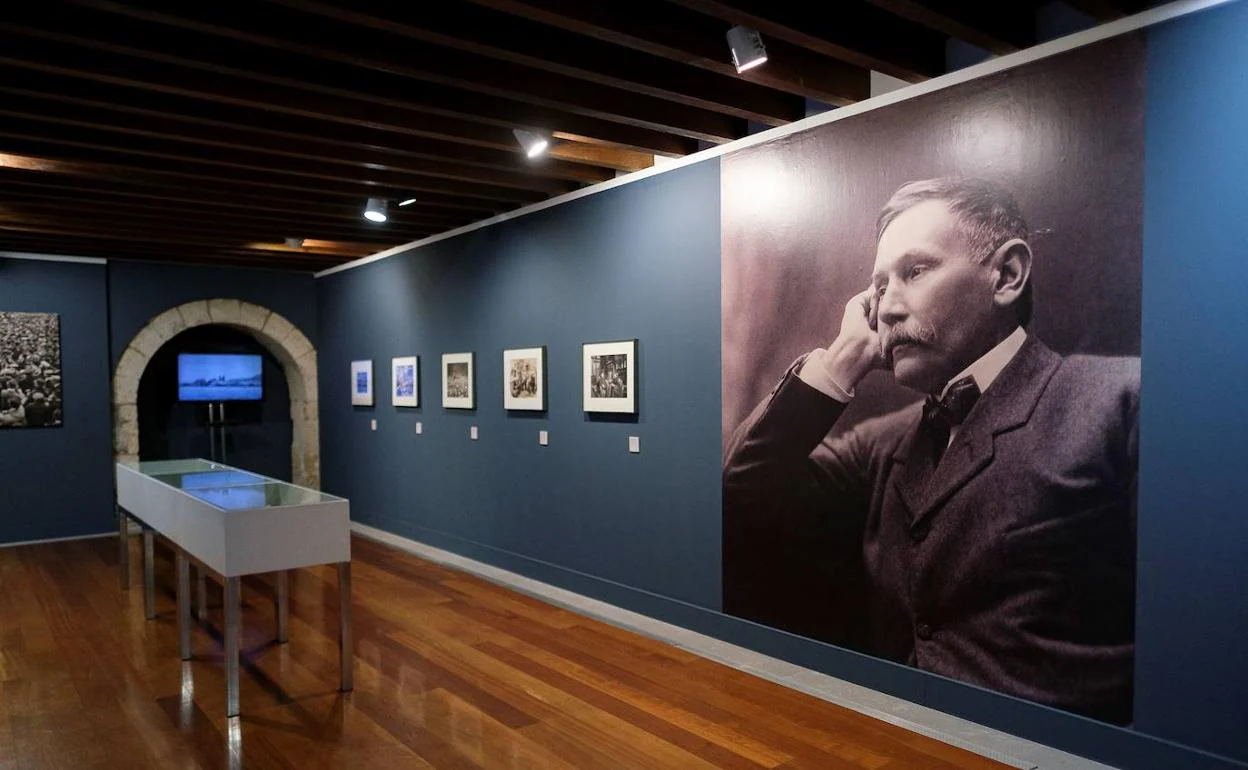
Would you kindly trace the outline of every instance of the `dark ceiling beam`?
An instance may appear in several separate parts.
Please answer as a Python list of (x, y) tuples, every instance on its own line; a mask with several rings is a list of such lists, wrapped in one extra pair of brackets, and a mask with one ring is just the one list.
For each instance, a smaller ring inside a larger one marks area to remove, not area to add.
[[(188, 186), (224, 193), (241, 189), (253, 196), (272, 196), (286, 201), (321, 195), (348, 199), (361, 206), (368, 197), (402, 201), (413, 193), (412, 184), (400, 187), (361, 184), (352, 182), (310, 185), (305, 178), (268, 172), (260, 174), (248, 170), (217, 167), (206, 169), (201, 165), (147, 156), (137, 150), (129, 154), (59, 142), (0, 136), (0, 152), (45, 159), (49, 168), (41, 172), (87, 176), (183, 189)], [(430, 190), (418, 196), (422, 208), (438, 207), (477, 210), (508, 210), (526, 202), (541, 199), (511, 191), (497, 195), (447, 193)]]
[(668, 0), (673, 3), (735, 25), (744, 25), (757, 29), (765, 38), (780, 40), (862, 67), (914, 82), (943, 74), (945, 69), (945, 36), (900, 18), (859, 0), (839, 0), (835, 3), (804, 2), (777, 2), (773, 0)]
[(281, 237), (299, 237), (334, 240), (355, 240), (384, 239), (410, 240), (432, 231), (450, 229), (446, 222), (399, 221), (396, 215), (383, 225), (366, 221), (357, 213), (356, 222), (330, 219), (302, 218), (277, 215), (262, 216), (259, 212), (222, 211), (158, 201), (142, 203), (116, 196), (101, 199), (97, 196), (76, 195), (57, 190), (23, 189), (13, 184), (0, 185), (0, 206), (11, 205), (72, 213), (81, 211), (110, 216), (152, 217), (225, 227), (237, 224), (264, 229)]
[(725, 35), (727, 25), (698, 13), (669, 5), (661, 0), (631, 0), (627, 3), (589, 2), (582, 0), (471, 0), (479, 5), (590, 38), (628, 48), (689, 66), (837, 106), (843, 106), (869, 97), (869, 75), (866, 69), (820, 55), (781, 40), (768, 40), (769, 60), (766, 66), (738, 75), (731, 63)]
[(20, 104), (20, 96), (0, 100), (0, 132), (52, 141), (75, 140), (120, 151), (194, 162), (297, 175), (319, 180), (386, 184), (401, 188), (410, 182), (414, 192), (440, 191), (496, 197), (495, 186), (554, 196), (580, 188), (576, 183), (508, 171), (471, 167), (440, 160), (402, 159), (341, 148), (331, 155), (316, 152), (320, 145), (247, 136), (228, 129), (212, 129), (146, 117), (93, 113), (51, 105)]
[(178, 153), (178, 144), (150, 139), (127, 145), (108, 141), (110, 137), (71, 131), (49, 124), (47, 129), (22, 133), (21, 128), (31, 129), (10, 118), (0, 122), (0, 151), (115, 165), (188, 179), (242, 182), (260, 187), (277, 189), (313, 186), (319, 190), (343, 195), (403, 200), (410, 195), (428, 196), (451, 195), (464, 199), (478, 199), (488, 204), (519, 205), (545, 200), (545, 193), (437, 178), (402, 175), (372, 170), (356, 179), (349, 173), (310, 172), (303, 166), (261, 154), (230, 153), (229, 160), (194, 156), (188, 153)]
[(353, 256), (252, 250), (214, 244), (203, 244), (188, 242), (167, 242), (159, 240), (140, 241), (113, 234), (90, 233), (66, 231), (40, 232), (33, 228), (25, 231), (0, 227), (0, 250), (15, 250), (23, 243), (38, 242), (46, 244), (64, 244), (61, 252), (71, 256), (77, 253), (87, 257), (95, 255), (82, 251), (167, 254), (173, 262), (181, 255), (191, 253), (227, 255), (278, 264), (297, 264), (316, 265), (331, 264), (357, 258)]
[(29, 236), (0, 233), (0, 250), (40, 254), (63, 255), (115, 260), (154, 262), (184, 265), (193, 264), (226, 267), (264, 269), (305, 272), (317, 272), (352, 260), (352, 258), (328, 258), (318, 257), (297, 259), (268, 257), (260, 253), (236, 253), (225, 250), (184, 249), (172, 250), (165, 247), (95, 241), (90, 239)]
[[(595, 167), (594, 161), (572, 162), (547, 158), (531, 162), (514, 142), (507, 151), (401, 134), (384, 130), (280, 114), (269, 111), (210, 102), (177, 95), (166, 94), (15, 67), (0, 67), (0, 104), (16, 110), (11, 97), (24, 97), (40, 115), (57, 114), (50, 102), (58, 101), (87, 110), (105, 110), (129, 116), (141, 116), (171, 127), (186, 124), (226, 131), (239, 136), (260, 135), (270, 141), (293, 140), (306, 147), (316, 146), (324, 160), (332, 160), (340, 150), (378, 152), (387, 156), (450, 160), (468, 166), (518, 172), (583, 183), (603, 182), (615, 177), (608, 167)], [(252, 140), (239, 140), (248, 146)]]
[(1004, 2), (966, 2), (962, 0), (868, 0), (872, 4), (897, 16), (953, 38), (961, 40), (998, 55), (1007, 54), (1034, 45), (1036, 41), (1035, 10), (1030, 3)]
[[(370, 94), (349, 87), (359, 76), (331, 86), (319, 74), (314, 82), (291, 79), (165, 54), (42, 30), (36, 27), (0, 22), (0, 31), (7, 32), (0, 54), (0, 64), (161, 93), (362, 127), (510, 151), (517, 149), (511, 128), (558, 124), (564, 134), (661, 155), (680, 156), (697, 150), (695, 141), (669, 134), (549, 110), (522, 103), (404, 79), (401, 85), (380, 77), (369, 78)], [(275, 55), (264, 62), (264, 69), (293, 67), (287, 56)], [(386, 96), (374, 93), (382, 80), (390, 84)]]
[[(257, 195), (253, 189), (217, 186), (209, 190), (181, 185), (170, 186), (153, 179), (122, 179), (107, 175), (111, 169), (74, 169), (79, 174), (35, 172), (6, 168), (0, 162), (0, 190), (43, 190), (69, 198), (114, 199), (138, 202), (145, 204), (171, 202), (194, 205), (207, 211), (244, 212), (248, 214), (308, 217), (333, 221), (361, 221), (362, 204), (314, 195), (274, 197)], [(432, 206), (420, 202), (391, 211), (393, 218), (404, 221), (455, 226), (487, 218), (499, 212), (491, 209)]]
[(280, 241), (288, 237), (331, 241), (396, 244), (425, 237), (438, 229), (432, 226), (397, 228), (388, 222), (383, 225), (370, 224), (372, 230), (336, 228), (319, 225), (299, 225), (234, 217), (215, 217), (210, 213), (163, 209), (138, 208), (93, 202), (55, 200), (13, 196), (0, 192), (0, 217), (6, 212), (14, 216), (28, 213), (35, 217), (58, 218), (74, 221), (111, 221), (119, 223), (145, 223), (155, 228), (171, 230), (184, 229), (188, 232), (221, 233), (247, 240)]
[[(266, 8), (263, 13), (238, 14), (236, 8), (215, 4), (182, 4), (172, 13), (168, 4), (115, 3), (108, 0), (73, 0), (80, 5), (127, 16), (127, 25), (110, 27), (108, 38), (135, 47), (178, 55), (180, 51), (212, 52), (212, 47), (196, 40), (195, 36), (231, 40), (244, 49), (259, 45), (284, 52), (285, 63), (314, 82), (346, 82), (351, 92), (373, 92), (380, 85), (378, 75), (364, 76), (359, 69), (471, 92), (526, 103), (533, 106), (714, 143), (723, 143), (745, 135), (746, 120), (517, 65), (508, 66), (505, 82), (500, 82), (498, 61), (441, 46), (412, 57), (411, 43), (398, 37), (375, 35), (361, 37), (356, 30), (340, 23), (310, 24), (302, 13), (284, 19), (277, 8)], [(392, 93), (401, 94), (405, 89), (396, 83), (389, 87)], [(561, 130), (559, 123), (543, 126), (549, 130)], [(89, 34), (75, 18), (74, 28)], [(248, 51), (245, 58), (253, 60), (256, 53)]]
[(571, 77), (774, 126), (782, 125), (806, 116), (802, 99), (742, 80), (682, 66), (625, 47), (606, 46), (582, 36), (463, 3), (440, 3), (436, 13), (428, 13), (428, 8), (401, 0), (372, 0), (353, 2), (348, 6), (317, 0), (270, 0), (279, 4), (388, 35), (393, 35)]
[[(49, 239), (74, 238), (89, 240), (128, 242), (144, 244), (163, 244), (170, 248), (188, 247), (193, 248), (226, 250), (245, 253), (258, 252), (269, 258), (293, 259), (309, 257), (306, 253), (294, 251), (276, 251), (245, 248), (245, 242), (216, 238), (209, 238), (197, 233), (171, 232), (145, 228), (128, 229), (105, 223), (86, 223), (76, 226), (70, 226), (58, 223), (38, 223), (32, 224), (10, 221), (0, 218), (0, 241), (11, 235), (22, 235), (41, 236)], [(352, 251), (338, 254), (317, 253), (316, 257), (341, 257), (350, 259), (368, 255)]]

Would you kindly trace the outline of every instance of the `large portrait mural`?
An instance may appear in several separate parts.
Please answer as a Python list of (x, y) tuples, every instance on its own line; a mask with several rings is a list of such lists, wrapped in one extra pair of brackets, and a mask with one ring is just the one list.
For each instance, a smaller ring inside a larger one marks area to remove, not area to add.
[(1132, 34), (746, 149), (723, 158), (723, 286), (724, 606), (726, 612), (947, 677), (1120, 725), (1132, 721), (1137, 433), (1140, 385), (1144, 87), (1144, 37)]

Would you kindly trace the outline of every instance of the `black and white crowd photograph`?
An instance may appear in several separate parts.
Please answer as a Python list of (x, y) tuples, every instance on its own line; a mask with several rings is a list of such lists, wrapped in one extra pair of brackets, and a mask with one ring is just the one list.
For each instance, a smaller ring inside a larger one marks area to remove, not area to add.
[(0, 428), (58, 426), (62, 424), (62, 381), (59, 315), (46, 313), (0, 312)]
[(471, 396), (471, 383), (469, 373), (469, 363), (452, 362), (446, 364), (446, 395), (451, 398), (467, 398)]

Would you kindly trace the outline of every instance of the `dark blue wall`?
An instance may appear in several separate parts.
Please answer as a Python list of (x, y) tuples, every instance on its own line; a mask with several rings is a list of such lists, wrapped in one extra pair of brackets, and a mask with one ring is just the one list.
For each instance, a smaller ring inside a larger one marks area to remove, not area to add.
[[(111, 371), (132, 337), (157, 314), (188, 301), (218, 297), (237, 298), (265, 306), (285, 316), (316, 344), (316, 283), (310, 274), (263, 270), (220, 269), (115, 261), (103, 265), (0, 258), (0, 310), (61, 313), (64, 424), (61, 428), (0, 430), (0, 543), (92, 534), (110, 531), (114, 527), (111, 422)], [(289, 423), (280, 429), (288, 447)]]
[(1145, 262), (1140, 474), (1137, 725), (1141, 730), (1248, 760), (1248, 505), (1236, 481), (1248, 466), (1248, 359), (1243, 342), (1248, 334), (1248, 42), (1248, 2), (1239, 2), (1155, 28), (1149, 36), (1145, 227)]
[(279, 271), (183, 266), (127, 261), (109, 262), (110, 301), (111, 305), (110, 333), (112, 346), (112, 364), (116, 364), (129, 342), (151, 319), (169, 309), (191, 301), (222, 297), (252, 302), (277, 312), (297, 327), (316, 345), (316, 297), (315, 280), (310, 274)]
[[(489, 548), (494, 560), (515, 555), (708, 607), (719, 607), (720, 558), (719, 441), (719, 165), (708, 162), (319, 280), (320, 386), (323, 486), (351, 498), (353, 519), (454, 550)], [(639, 421), (588, 420), (580, 400), (582, 342), (639, 337)], [(506, 348), (548, 346), (548, 414), (507, 414), (502, 407), (502, 351)], [(479, 408), (472, 412), (445, 410), (440, 405), (440, 354), (475, 351)], [(421, 408), (397, 409), (388, 403), (390, 358), (415, 354), (421, 357)], [(350, 407), (349, 361), (374, 360), (376, 408)], [(641, 437), (641, 454), (627, 453), (629, 435)], [(550, 446), (538, 446), (538, 430), (550, 431)], [(480, 441), (469, 441), (469, 426), (479, 425)]]
[[(1248, 221), (1241, 214), (1248, 192), (1248, 91), (1241, 85), (1248, 74), (1248, 2), (1239, 2), (1155, 27), (1149, 37), (1136, 723), (1132, 729), (1114, 727), (725, 616), (719, 610), (718, 163), (708, 162), (320, 280), (322, 465), (327, 489), (351, 497), (354, 519), (927, 705), (1124, 768), (1248, 768), (1243, 693), (1248, 691), (1248, 517), (1231, 481), (1248, 460), (1248, 357), (1243, 354), (1248, 284)], [(640, 423), (589, 422), (579, 411), (579, 343), (630, 336), (642, 339)], [(505, 415), (500, 405), (502, 347), (550, 346), (550, 415), (536, 418)], [(480, 407), (472, 414), (444, 411), (439, 404), (439, 353), (476, 350)], [(422, 355), (422, 409), (400, 411), (388, 405), (390, 356)], [(348, 361), (362, 357), (375, 360), (379, 406), (365, 409), (349, 406)], [(625, 435), (641, 435), (642, 455), (623, 454)], [(540, 428), (552, 430), (550, 449), (536, 446)], [(481, 426), (481, 441), (468, 441), (468, 425)]]
[(105, 265), (20, 260), (0, 258), (0, 311), (59, 313), (62, 355), (64, 426), (53, 428), (0, 429), (0, 543), (93, 534), (110, 531), (114, 528), (112, 493), (110, 374), (106, 325), (106, 270)]

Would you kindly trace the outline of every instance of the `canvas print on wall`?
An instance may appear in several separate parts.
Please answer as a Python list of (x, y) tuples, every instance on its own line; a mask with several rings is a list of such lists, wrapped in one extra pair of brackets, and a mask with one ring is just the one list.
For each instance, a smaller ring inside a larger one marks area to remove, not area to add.
[(545, 346), (532, 348), (504, 350), (503, 356), (504, 388), (504, 407), (508, 410), (544, 411), (546, 407), (545, 366)]
[(474, 353), (470, 352), (466, 353), (442, 354), (442, 404), (444, 408), (475, 409)]
[(392, 359), (392, 386), (391, 391), (392, 405), (400, 407), (419, 407), (419, 370), (418, 357), (412, 357), (400, 357)]
[(62, 381), (59, 318), (58, 314), (18, 312), (0, 312), (0, 428), (19, 427), (50, 427), (62, 425)]
[(373, 362), (369, 360), (351, 361), (351, 403), (355, 406), (370, 406), (374, 405), (373, 380)]
[(723, 611), (967, 683), (1118, 724), (1132, 722), (1136, 569), (1135, 553), (1144, 189), (1145, 45), (1132, 34), (729, 154), (722, 161)]
[(620, 341), (589, 343), (583, 344), (583, 410), (589, 412), (637, 414), (636, 390), (637, 378), (637, 339)]

